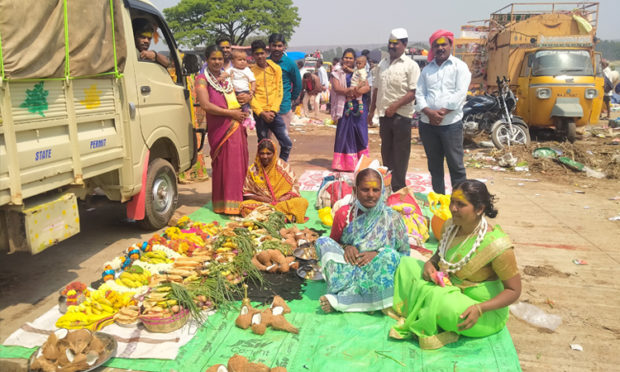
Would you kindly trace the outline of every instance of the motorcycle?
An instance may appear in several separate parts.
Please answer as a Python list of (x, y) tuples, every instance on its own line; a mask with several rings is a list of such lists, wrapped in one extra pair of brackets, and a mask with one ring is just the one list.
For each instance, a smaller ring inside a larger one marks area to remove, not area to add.
[(507, 78), (500, 79), (498, 76), (497, 80), (498, 92), (491, 94), (486, 94), (468, 98), (463, 108), (463, 124), (464, 136), (468, 138), (472, 138), (482, 132), (489, 134), (495, 147), (499, 149), (516, 144), (529, 145), (530, 141), (529, 129), (527, 125), (520, 117), (513, 115), (516, 105), (517, 100), (513, 92), (509, 87)]

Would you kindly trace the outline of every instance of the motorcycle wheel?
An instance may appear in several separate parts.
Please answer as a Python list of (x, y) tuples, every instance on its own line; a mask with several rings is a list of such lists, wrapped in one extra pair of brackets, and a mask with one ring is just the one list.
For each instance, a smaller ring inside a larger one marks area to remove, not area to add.
[(521, 124), (513, 123), (512, 127), (513, 129), (513, 134), (511, 135), (509, 127), (507, 123), (500, 123), (502, 124), (496, 125), (491, 134), (491, 138), (496, 148), (501, 149), (508, 145), (508, 139), (510, 139), (510, 145), (530, 145), (530, 135), (527, 126)]

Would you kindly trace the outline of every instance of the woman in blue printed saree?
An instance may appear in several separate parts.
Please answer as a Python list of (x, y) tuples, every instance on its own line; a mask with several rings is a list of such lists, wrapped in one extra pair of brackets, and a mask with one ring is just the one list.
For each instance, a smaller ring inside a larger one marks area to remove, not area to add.
[[(406, 258), (401, 261), (395, 276), (394, 311), (403, 317), (390, 331), (390, 336), (399, 339), (417, 336), (421, 349), (436, 349), (457, 340), (460, 334), (470, 337), (485, 337), (500, 331), (505, 325), (509, 313), (508, 306), (519, 298), (521, 290), (521, 281), (511, 241), (499, 226), (489, 226), (484, 216), (494, 217), (497, 213), (493, 205), (493, 197), (482, 182), (474, 180), (466, 180), (455, 186), (451, 196), (450, 209), (453, 217), (445, 223), (437, 252), (426, 263), (412, 258)], [(441, 278), (445, 275), (449, 280)]]
[(320, 298), (321, 307), (326, 313), (334, 310), (346, 312), (361, 312), (387, 309), (392, 306), (394, 283), (394, 274), (402, 256), (409, 254), (409, 249), (406, 226), (398, 213), (385, 204), (385, 189), (381, 173), (374, 169), (366, 168), (356, 175), (353, 202), (341, 208), (336, 212), (330, 236), (317, 239), (316, 247), (324, 277), (327, 283), (327, 293)]

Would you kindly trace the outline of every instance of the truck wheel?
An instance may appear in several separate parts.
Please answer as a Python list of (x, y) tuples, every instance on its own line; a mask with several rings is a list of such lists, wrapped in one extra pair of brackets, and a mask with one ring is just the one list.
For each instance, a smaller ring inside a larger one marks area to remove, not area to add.
[(566, 133), (566, 138), (570, 143), (574, 143), (576, 139), (576, 124), (574, 121), (570, 120), (568, 121), (567, 121), (565, 125), (567, 126), (565, 127)]
[(513, 131), (512, 135), (509, 128), (507, 124), (503, 123), (499, 125), (496, 125), (491, 134), (491, 138), (496, 148), (501, 149), (507, 146), (509, 137), (511, 145), (530, 145), (530, 136), (529, 131), (526, 125), (521, 125), (514, 123), (512, 124)]
[(166, 226), (176, 209), (178, 197), (178, 193), (175, 170), (169, 162), (163, 159), (159, 158), (149, 164), (147, 174), (145, 197), (145, 218), (139, 222), (144, 229), (151, 230), (156, 230)]

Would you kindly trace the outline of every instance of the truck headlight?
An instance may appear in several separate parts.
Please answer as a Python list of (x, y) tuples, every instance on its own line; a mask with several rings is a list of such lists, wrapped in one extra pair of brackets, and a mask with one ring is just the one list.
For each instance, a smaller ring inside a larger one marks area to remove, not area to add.
[(593, 99), (597, 97), (598, 96), (598, 92), (596, 89), (592, 88), (589, 88), (585, 90), (585, 98), (588, 99)]
[(549, 99), (551, 96), (551, 89), (549, 88), (538, 88), (536, 91), (536, 95), (538, 99)]

